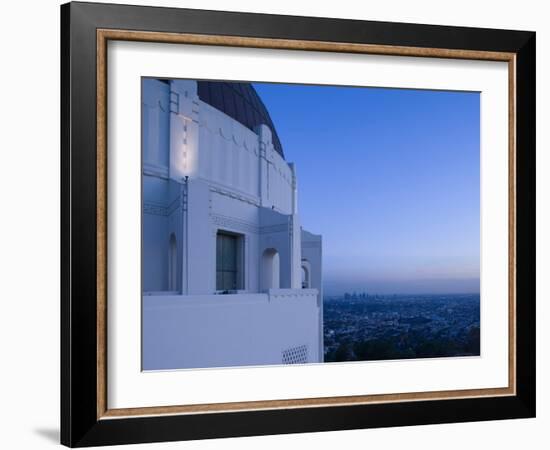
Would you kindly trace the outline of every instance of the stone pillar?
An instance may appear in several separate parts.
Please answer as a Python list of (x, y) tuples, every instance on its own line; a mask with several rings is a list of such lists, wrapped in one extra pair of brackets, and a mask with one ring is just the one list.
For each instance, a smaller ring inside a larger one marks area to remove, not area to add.
[(187, 276), (187, 295), (202, 294), (212, 294), (215, 290), (216, 258), (216, 234), (210, 224), (210, 190), (208, 184), (201, 180), (190, 178), (187, 185), (187, 214), (185, 240), (187, 248), (185, 256), (189, 264), (186, 264)]
[(189, 181), (196, 173), (198, 168), (199, 146), (199, 107), (196, 81), (188, 80), (171, 80), (170, 85), (170, 132), (169, 155), (169, 178), (180, 185), (180, 198), (181, 218), (179, 222), (179, 231), (176, 235), (181, 236), (181, 243), (178, 247), (180, 252), (178, 259), (181, 272), (181, 292), (188, 295), (193, 288), (192, 283), (193, 278), (191, 272), (193, 267), (190, 256), (194, 250), (191, 244), (193, 235), (196, 231), (193, 217), (199, 214), (199, 211), (190, 210), (190, 196)]

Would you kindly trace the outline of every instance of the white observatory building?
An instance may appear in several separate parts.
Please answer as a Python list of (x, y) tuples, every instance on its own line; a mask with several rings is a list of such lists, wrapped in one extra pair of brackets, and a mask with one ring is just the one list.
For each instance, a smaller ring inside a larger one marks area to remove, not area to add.
[(278, 135), (267, 110), (251, 84), (181, 80), (166, 80), (143, 78), (142, 83), (142, 332), (142, 369), (150, 370), (323, 362), (322, 237), (302, 230), (298, 212), (296, 166), (286, 161)]

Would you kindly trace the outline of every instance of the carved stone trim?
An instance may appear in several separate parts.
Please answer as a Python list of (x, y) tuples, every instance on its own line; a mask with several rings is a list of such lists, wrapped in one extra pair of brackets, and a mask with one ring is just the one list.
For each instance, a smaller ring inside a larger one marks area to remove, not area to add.
[(150, 203), (145, 203), (144, 201), (143, 206), (143, 213), (146, 214), (161, 216), (167, 216), (168, 214), (167, 210), (168, 211), (166, 207), (161, 205)]
[(240, 220), (230, 217), (222, 215), (216, 214), (212, 214), (212, 223), (222, 228), (237, 231), (259, 234), (259, 227), (252, 223)]
[(173, 113), (178, 114), (179, 112), (179, 96), (178, 92), (170, 91), (170, 112)]
[(316, 242), (306, 241), (302, 240), (301, 246), (303, 247), (301, 248), (321, 248), (321, 242)]
[(221, 195), (247, 203), (251, 205), (259, 207), (260, 206), (259, 202), (251, 198), (246, 197), (243, 195), (241, 195), (232, 191), (222, 189), (211, 185), (210, 187), (210, 191)]
[(279, 224), (275, 225), (265, 226), (260, 227), (260, 233), (265, 234), (273, 233), (278, 232), (288, 232), (289, 228), (289, 224)]
[(182, 196), (177, 196), (171, 203), (168, 207), (163, 205), (150, 202), (143, 202), (143, 213), (146, 214), (161, 216), (165, 216), (165, 217), (169, 216), (181, 207), (182, 205), (180, 200)]

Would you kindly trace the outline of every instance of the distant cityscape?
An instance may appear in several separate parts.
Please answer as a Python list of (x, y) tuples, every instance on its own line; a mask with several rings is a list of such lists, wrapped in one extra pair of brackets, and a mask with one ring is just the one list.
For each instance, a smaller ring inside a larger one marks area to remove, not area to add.
[(377, 295), (353, 292), (338, 296), (324, 297), (324, 361), (330, 362), (402, 359), (465, 356), (480, 356), (480, 294), (426, 295)]

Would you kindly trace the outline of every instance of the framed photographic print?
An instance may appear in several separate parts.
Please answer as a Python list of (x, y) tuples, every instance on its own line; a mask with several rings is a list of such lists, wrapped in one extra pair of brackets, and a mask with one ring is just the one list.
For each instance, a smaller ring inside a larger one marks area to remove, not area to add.
[(62, 155), (61, 441), (68, 447), (535, 417), (535, 35), (531, 32), (70, 2), (61, 7), (62, 99)]

